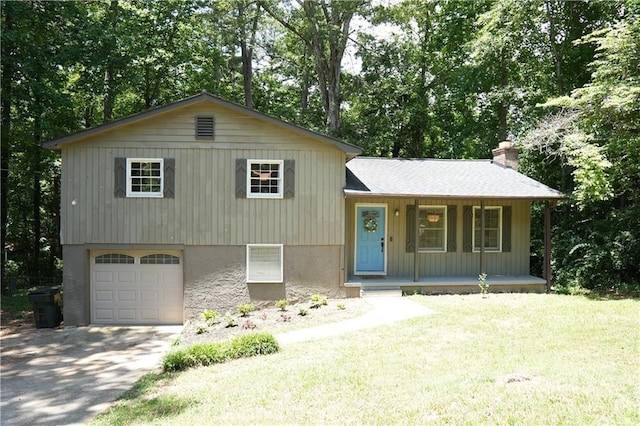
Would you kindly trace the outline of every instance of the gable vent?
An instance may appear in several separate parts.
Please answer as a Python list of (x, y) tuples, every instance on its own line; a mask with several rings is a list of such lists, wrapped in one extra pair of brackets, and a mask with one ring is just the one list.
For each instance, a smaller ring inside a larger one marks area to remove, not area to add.
[(196, 139), (214, 139), (214, 116), (196, 116)]

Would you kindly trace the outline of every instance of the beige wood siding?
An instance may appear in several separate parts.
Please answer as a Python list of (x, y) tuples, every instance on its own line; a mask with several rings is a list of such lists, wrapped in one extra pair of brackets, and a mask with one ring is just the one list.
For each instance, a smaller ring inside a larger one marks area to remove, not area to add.
[[(354, 257), (355, 231), (354, 227), (355, 203), (377, 203), (384, 202), (388, 203), (387, 254), (388, 276), (403, 277), (413, 277), (414, 253), (406, 253), (406, 205), (414, 205), (414, 200), (369, 198), (347, 199), (346, 219), (348, 223), (347, 240), (347, 256), (348, 274), (354, 274)], [(485, 270), (490, 275), (528, 275), (530, 257), (530, 205), (529, 201), (485, 200), (485, 206), (512, 206), (511, 241), (511, 252), (492, 253), (485, 252)], [(446, 253), (419, 253), (420, 261), (420, 276), (474, 276), (479, 274), (479, 253), (463, 253), (463, 205), (480, 206), (480, 201), (440, 200), (420, 199), (420, 205), (457, 205), (456, 239), (457, 251)], [(399, 212), (399, 216), (394, 215), (396, 208)]]
[[(62, 238), (64, 244), (98, 243), (139, 244), (243, 245), (249, 243), (280, 243), (290, 245), (344, 245), (344, 199), (343, 195), (345, 154), (336, 147), (217, 106), (196, 105), (169, 115), (151, 119), (139, 124), (123, 127), (63, 148), (62, 205)], [(114, 198), (114, 161), (115, 157), (142, 158), (176, 158), (175, 199)], [(295, 159), (295, 195), (293, 199), (235, 199), (235, 162), (237, 158), (260, 159)], [(215, 115), (215, 141), (195, 141), (195, 116), (200, 114)]]

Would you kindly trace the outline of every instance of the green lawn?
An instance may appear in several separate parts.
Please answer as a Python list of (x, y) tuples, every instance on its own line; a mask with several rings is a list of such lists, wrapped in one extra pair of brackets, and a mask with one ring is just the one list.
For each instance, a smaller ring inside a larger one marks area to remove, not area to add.
[(435, 315), (325, 340), (284, 346), (279, 354), (235, 361), (173, 375), (151, 375), (109, 412), (95, 420), (99, 424), (391, 424), (640, 424), (640, 302), (636, 300), (595, 300), (577, 296), (514, 294), (491, 294), (487, 300), (478, 295), (458, 296), (412, 296), (413, 300), (437, 311)]

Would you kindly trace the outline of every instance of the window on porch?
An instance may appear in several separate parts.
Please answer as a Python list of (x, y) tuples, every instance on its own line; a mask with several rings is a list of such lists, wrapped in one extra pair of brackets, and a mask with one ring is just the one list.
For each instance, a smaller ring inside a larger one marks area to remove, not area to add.
[(447, 238), (446, 234), (447, 226), (446, 222), (447, 216), (446, 206), (421, 206), (419, 214), (419, 250), (431, 252), (445, 252)]
[[(501, 221), (502, 208), (493, 206), (485, 208), (484, 250), (489, 251), (501, 251), (502, 231), (502, 219)], [(480, 251), (481, 237), (481, 208), (474, 205), (474, 244), (473, 242), (474, 251)]]

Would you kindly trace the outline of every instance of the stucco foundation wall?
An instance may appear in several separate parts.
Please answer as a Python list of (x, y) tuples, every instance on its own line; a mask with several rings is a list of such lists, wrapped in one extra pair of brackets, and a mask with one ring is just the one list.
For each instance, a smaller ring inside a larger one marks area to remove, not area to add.
[(63, 314), (65, 326), (82, 326), (89, 325), (90, 321), (90, 311), (89, 307), (90, 299), (89, 264), (89, 252), (84, 245), (63, 245)]
[(284, 283), (246, 283), (246, 246), (186, 246), (184, 250), (184, 297), (185, 321), (196, 320), (205, 309), (216, 310), (223, 315), (227, 312), (234, 312), (239, 304), (251, 302), (258, 306), (267, 305), (276, 300), (285, 298), (293, 302), (307, 299), (311, 294), (321, 293), (331, 297), (345, 297), (345, 290), (343, 286), (343, 248), (339, 246), (284, 246)]

